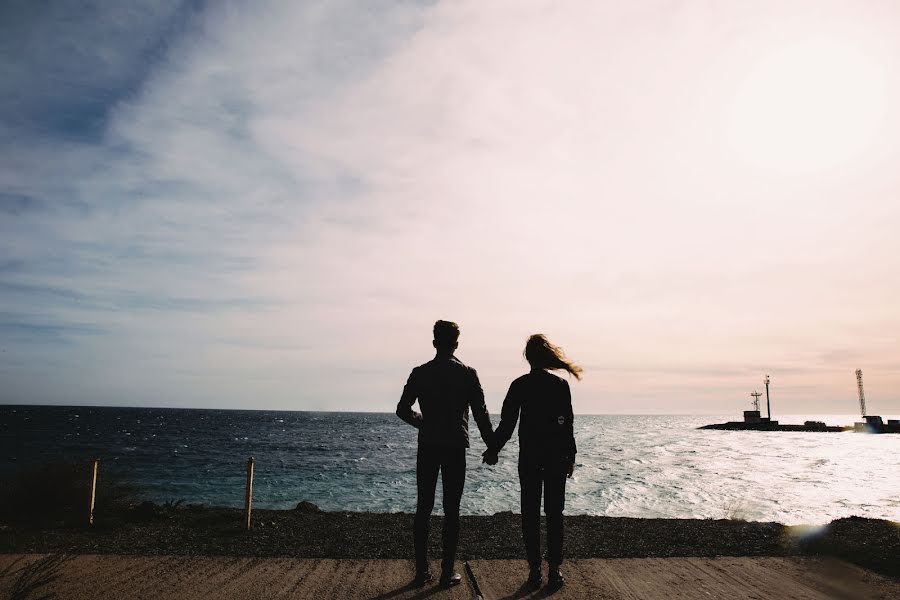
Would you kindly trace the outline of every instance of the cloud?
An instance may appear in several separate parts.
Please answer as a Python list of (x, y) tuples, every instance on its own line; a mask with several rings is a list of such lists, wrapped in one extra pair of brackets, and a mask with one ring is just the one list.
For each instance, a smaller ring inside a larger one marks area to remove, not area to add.
[(6, 2), (0, 10), (1, 36), (0, 47), (4, 76), (4, 92), (0, 107), (11, 129), (24, 130), (32, 134), (96, 140), (102, 136), (109, 110), (124, 98), (139, 91), (144, 79), (155, 67), (158, 60), (165, 55), (170, 41), (181, 33), (197, 3), (178, 0), (163, 0), (122, 5), (94, 2), (56, 3), (39, 7), (27, 1)]
[[(17, 381), (3, 401), (23, 400), (42, 373), (42, 358), (80, 367), (39, 386), (41, 397), (62, 401), (142, 402), (255, 407), (389, 409), (409, 367), (427, 358), (429, 326), (438, 317), (463, 323), (462, 357), (479, 367), (494, 405), (521, 366), (520, 346), (527, 335), (541, 329), (591, 368), (581, 387), (583, 411), (619, 411), (607, 397), (638, 399), (646, 411), (668, 406), (655, 396), (698, 399), (695, 410), (719, 411), (725, 397), (743, 398), (764, 370), (778, 371), (798, 386), (846, 367), (840, 360), (818, 361), (829, 352), (846, 352), (862, 365), (895, 362), (897, 269), (894, 145), (884, 141), (870, 156), (815, 177), (795, 178), (758, 171), (740, 163), (723, 138), (730, 99), (756, 56), (788, 35), (771, 22), (796, 23), (813, 4), (709, 5), (574, 3), (273, 2), (148, 3), (102, 12), (92, 5), (42, 14), (20, 2), (1, 21), (17, 32), (2, 47), (4, 121), (0, 128), (4, 164), (0, 166), (0, 308), (9, 324), (21, 324), (0, 368)], [(883, 20), (836, 2), (822, 10), (835, 35), (853, 36), (859, 27), (880, 43), (879, 60), (892, 61)], [(45, 324), (73, 344), (59, 349), (26, 328)], [(838, 399), (845, 390), (828, 378), (823, 395)], [(896, 119), (885, 125), (885, 140), (900, 128)]]

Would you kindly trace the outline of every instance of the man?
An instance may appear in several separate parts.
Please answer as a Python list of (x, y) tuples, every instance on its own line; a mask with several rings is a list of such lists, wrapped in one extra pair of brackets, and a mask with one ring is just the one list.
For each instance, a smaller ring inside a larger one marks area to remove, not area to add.
[[(484, 443), (490, 447), (493, 432), (482, 389), (475, 370), (465, 365), (454, 356), (460, 332), (457, 323), (440, 320), (433, 327), (435, 355), (433, 360), (413, 369), (405, 386), (396, 412), (399, 417), (418, 429), (417, 476), (417, 507), (414, 525), (414, 538), (416, 569), (415, 583), (421, 586), (433, 579), (428, 567), (427, 550), (430, 517), (434, 506), (436, 485), (439, 470), (442, 478), (444, 515), (442, 571), (439, 584), (446, 587), (459, 584), (462, 578), (454, 569), (459, 530), (459, 512), (465, 477), (466, 463), (466, 450), (469, 446), (468, 419), (470, 406)], [(417, 399), (421, 414), (411, 408)]]

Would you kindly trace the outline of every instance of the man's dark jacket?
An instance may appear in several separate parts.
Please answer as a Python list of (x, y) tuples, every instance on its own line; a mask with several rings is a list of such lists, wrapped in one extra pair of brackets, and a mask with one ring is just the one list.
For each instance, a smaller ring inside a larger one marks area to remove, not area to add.
[[(436, 445), (469, 448), (468, 417), (470, 407), (485, 444), (491, 444), (492, 428), (482, 389), (476, 371), (465, 365), (453, 355), (436, 357), (427, 363), (413, 369), (405, 386), (396, 410), (399, 417), (419, 429), (419, 444)], [(416, 399), (419, 403), (421, 414), (411, 408)]]

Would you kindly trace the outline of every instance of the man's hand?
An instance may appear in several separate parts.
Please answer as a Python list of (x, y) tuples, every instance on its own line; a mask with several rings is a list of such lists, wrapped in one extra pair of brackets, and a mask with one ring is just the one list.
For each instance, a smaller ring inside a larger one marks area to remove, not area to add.
[(567, 476), (568, 478), (572, 478), (573, 476), (575, 466), (575, 462), (574, 460), (568, 465)]
[(483, 462), (490, 466), (494, 466), (498, 463), (499, 457), (498, 452), (488, 449), (482, 454), (483, 458)]

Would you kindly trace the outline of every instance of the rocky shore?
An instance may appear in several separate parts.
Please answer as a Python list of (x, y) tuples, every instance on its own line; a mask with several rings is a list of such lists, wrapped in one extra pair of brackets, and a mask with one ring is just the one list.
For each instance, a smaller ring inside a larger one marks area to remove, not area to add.
[[(12, 522), (4, 517), (0, 527), (0, 553), (133, 554), (141, 555), (252, 556), (327, 558), (412, 558), (412, 515), (403, 513), (323, 512), (306, 502), (295, 510), (255, 510), (251, 531), (242, 528), (242, 510), (201, 506), (159, 505), (145, 502), (99, 518), (92, 528), (54, 523)], [(830, 555), (838, 557), (883, 574), (900, 578), (900, 523), (854, 517), (837, 520), (821, 528), (732, 520), (646, 519), (588, 516), (566, 516), (566, 553), (569, 558), (677, 557)], [(524, 559), (518, 514), (500, 513), (490, 516), (462, 516), (459, 559)], [(439, 558), (441, 517), (432, 518), (431, 555)]]

